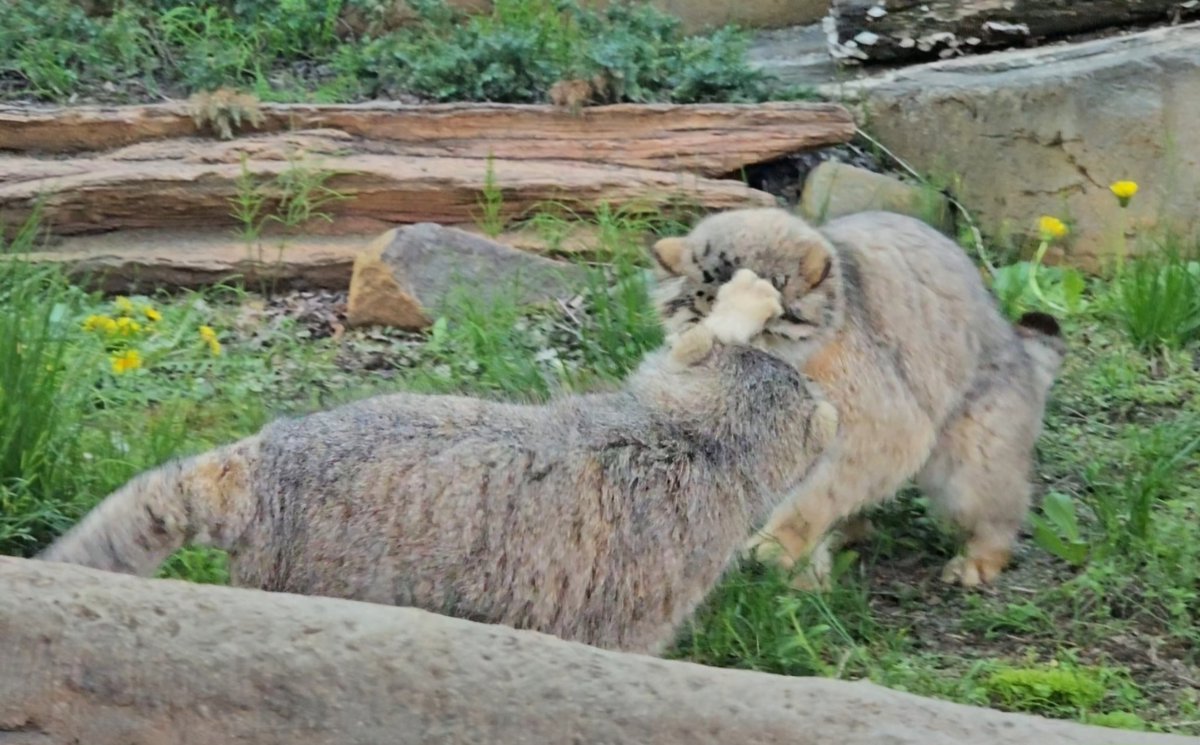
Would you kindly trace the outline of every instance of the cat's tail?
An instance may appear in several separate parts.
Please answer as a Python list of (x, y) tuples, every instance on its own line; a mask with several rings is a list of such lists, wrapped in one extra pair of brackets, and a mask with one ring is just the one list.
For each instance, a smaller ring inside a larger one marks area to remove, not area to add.
[(1067, 347), (1059, 322), (1051, 315), (1040, 312), (1026, 312), (1016, 322), (1016, 330), (1026, 352), (1031, 359), (1040, 385), (1047, 391), (1052, 386), (1066, 356)]
[(135, 477), (106, 498), (70, 530), (37, 556), (39, 560), (77, 564), (93, 568), (150, 577), (174, 551), (186, 545), (206, 545), (230, 548), (246, 530), (256, 511), (251, 485), (259, 454), (259, 437), (255, 436), (193, 457), (175, 460)]

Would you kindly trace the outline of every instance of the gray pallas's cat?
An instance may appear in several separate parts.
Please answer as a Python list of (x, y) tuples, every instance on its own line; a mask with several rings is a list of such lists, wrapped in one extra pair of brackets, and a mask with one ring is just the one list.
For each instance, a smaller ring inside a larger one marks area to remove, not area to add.
[(944, 579), (970, 586), (993, 580), (1006, 565), (1030, 501), (1034, 445), (1041, 432), (1044, 407), (1066, 351), (1057, 321), (1042, 313), (1027, 313), (1015, 325), (1004, 318), (973, 264), (958, 245), (919, 220), (879, 211), (843, 216), (817, 228), (782, 209), (742, 209), (717, 214), (700, 221), (686, 237), (660, 239), (653, 250), (673, 296), (665, 305), (668, 330), (677, 334), (705, 314), (718, 287), (741, 266), (769, 278), (781, 291), (784, 313), (770, 320), (756, 344), (796, 366), (826, 394), (839, 413), (840, 430), (820, 469), (774, 514), (754, 544), (788, 567), (802, 557), (811, 560), (796, 582), (808, 586), (827, 583), (834, 526), (889, 498), (914, 475), (935, 506), (966, 535), (962, 553), (945, 567)]
[(245, 440), (144, 473), (107, 498), (40, 558), (150, 576), (172, 551), (186, 544), (218, 546), (229, 551), (232, 582), (241, 586), (401, 605), (545, 632), (607, 648), (654, 653), (671, 641), (675, 630), (716, 583), (743, 542), (802, 481), (838, 428), (834, 407), (810, 393), (806, 380), (793, 366), (745, 344), (782, 310), (775, 288), (746, 270), (722, 287), (711, 316), (666, 348), (650, 354), (618, 392), (568, 396), (544, 405), (506, 404), (464, 397), (399, 394), (373, 398), (302, 418), (278, 420)]

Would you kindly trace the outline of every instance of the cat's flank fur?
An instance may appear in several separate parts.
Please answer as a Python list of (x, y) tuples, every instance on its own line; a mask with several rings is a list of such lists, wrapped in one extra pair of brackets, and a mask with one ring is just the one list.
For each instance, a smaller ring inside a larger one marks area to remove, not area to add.
[(656, 653), (672, 640), (675, 629), (710, 591), (745, 541), (807, 474), (837, 430), (836, 410), (813, 394), (794, 366), (744, 344), (782, 309), (773, 286), (744, 271), (723, 287), (710, 317), (646, 359), (617, 392), (569, 396), (545, 405), (517, 405), (463, 397), (402, 394), (377, 397), (297, 419), (279, 420), (240, 442), (143, 473), (109, 497), (39, 558), (149, 576), (169, 554), (184, 544), (216, 545), (230, 552), (231, 582), (240, 586), (419, 607), (446, 614), (531, 629), (611, 649)]
[(705, 218), (686, 237), (661, 239), (652, 249), (671, 300), (664, 300), (669, 333), (678, 334), (708, 310), (716, 288), (740, 267), (749, 267), (781, 289), (785, 310), (761, 335), (762, 347), (793, 363), (817, 384), (839, 411), (840, 433), (823, 464), (751, 544), (787, 567), (808, 556), (807, 571), (797, 576), (798, 586), (826, 585), (832, 529), (860, 511), (890, 497), (913, 476), (933, 502), (966, 536), (965, 550), (944, 569), (943, 578), (970, 586), (993, 579), (1005, 567), (1029, 506), (1034, 446), (1041, 432), (1045, 401), (1066, 353), (1056, 320), (1043, 314), (1028, 314), (1014, 326), (1003, 318), (974, 265), (956, 244), (919, 220), (883, 212), (859, 213), (834, 220), (817, 229), (783, 209), (732, 210)]

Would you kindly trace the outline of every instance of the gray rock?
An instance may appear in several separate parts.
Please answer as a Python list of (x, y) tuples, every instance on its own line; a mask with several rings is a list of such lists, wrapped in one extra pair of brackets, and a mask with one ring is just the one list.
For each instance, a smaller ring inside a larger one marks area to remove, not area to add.
[(952, 212), (948, 200), (940, 193), (881, 174), (829, 159), (812, 170), (806, 179), (798, 210), (805, 219), (816, 223), (858, 212), (881, 210), (903, 214), (918, 218), (945, 232), (951, 231), (953, 226)]
[[(956, 196), (975, 214), (988, 234), (1033, 237), (1039, 215), (1052, 214), (1074, 226), (1064, 246), (1068, 262), (1093, 270), (1111, 253), (1123, 230), (1166, 228), (1188, 235), (1200, 227), (1200, 212), (1196, 208), (1200, 183), (1200, 24), (1194, 23), (1080, 43), (1001, 52), (910, 67), (875, 78), (826, 88), (831, 97), (846, 94), (858, 101), (859, 121), (889, 149), (921, 172), (962, 178)], [(1142, 189), (1124, 212), (1108, 188), (1116, 180), (1136, 180)]]
[(780, 86), (815, 87), (840, 81), (857, 78), (867, 74), (862, 68), (843, 68), (830, 56), (825, 32), (819, 23), (758, 31), (753, 35), (747, 56), (751, 64), (776, 77)]
[(355, 259), (348, 298), (348, 321), (352, 327), (377, 324), (416, 330), (428, 326), (453, 293), (461, 288), (483, 303), (493, 302), (497, 297), (513, 295), (519, 303), (531, 303), (570, 296), (583, 280), (583, 270), (577, 266), (536, 256), (462, 230), (429, 223), (421, 223), (387, 231), (374, 241)]

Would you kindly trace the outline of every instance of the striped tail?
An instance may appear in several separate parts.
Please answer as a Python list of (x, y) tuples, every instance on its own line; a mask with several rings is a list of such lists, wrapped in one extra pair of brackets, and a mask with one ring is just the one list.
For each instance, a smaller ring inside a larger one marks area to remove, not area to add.
[(106, 498), (69, 531), (36, 557), (41, 560), (77, 564), (97, 569), (151, 577), (171, 554), (185, 545), (209, 545), (229, 549), (246, 530), (255, 513), (251, 487), (253, 467), (258, 458), (259, 440), (257, 436), (193, 457), (172, 461), (136, 477)]

